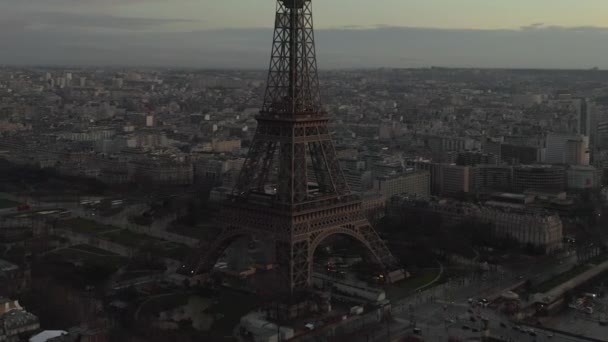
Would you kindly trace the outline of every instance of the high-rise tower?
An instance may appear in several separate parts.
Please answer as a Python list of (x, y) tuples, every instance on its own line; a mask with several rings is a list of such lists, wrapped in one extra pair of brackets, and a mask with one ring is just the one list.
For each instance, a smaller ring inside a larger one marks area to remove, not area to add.
[(274, 241), (279, 272), (283, 275), (285, 289), (291, 293), (310, 287), (314, 252), (321, 242), (332, 235), (341, 234), (355, 238), (365, 245), (381, 266), (381, 271), (387, 273), (397, 268), (396, 261), (362, 212), (360, 199), (351, 194), (339, 164), (328, 126), (330, 116), (321, 107), (315, 48), (311, 0), (278, 0), (268, 82), (261, 111), (257, 117), (258, 125), (249, 153), (231, 197), (224, 205), (219, 219), (223, 229), (219, 237), (202, 251), (195, 273), (204, 273), (209, 271), (228, 244), (238, 237), (251, 235)]

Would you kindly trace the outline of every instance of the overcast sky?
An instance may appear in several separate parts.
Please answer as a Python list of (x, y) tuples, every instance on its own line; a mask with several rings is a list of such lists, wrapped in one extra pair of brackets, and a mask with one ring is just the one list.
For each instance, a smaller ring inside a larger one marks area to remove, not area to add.
[[(608, 0), (314, 0), (314, 6), (320, 68), (347, 67), (407, 67), (442, 66), (487, 67), (608, 68), (608, 4)], [(263, 68), (267, 65), (274, 12), (275, 0), (0, 0), (0, 63), (23, 64), (134, 65), (240, 68)]]

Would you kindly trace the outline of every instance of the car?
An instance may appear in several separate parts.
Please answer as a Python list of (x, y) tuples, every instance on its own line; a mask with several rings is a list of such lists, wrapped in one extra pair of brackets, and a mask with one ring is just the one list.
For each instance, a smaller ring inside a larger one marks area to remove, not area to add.
[(530, 331), (528, 332), (530, 336), (536, 337), (537, 335), (538, 334), (534, 331)]
[(414, 334), (418, 335), (422, 335), (422, 330), (419, 328), (414, 328), (413, 331)]
[(463, 328), (461, 329), (465, 330), (469, 330), (471, 328), (469, 326), (465, 325), (461, 327)]
[(552, 339), (554, 335), (552, 333), (548, 333), (550, 334), (547, 334), (547, 338), (551, 339), (551, 337)]
[(504, 322), (500, 322), (500, 326), (503, 328), (507, 328), (507, 326)]
[(466, 311), (469, 313), (473, 313), (474, 312), (473, 309), (470, 308)]
[(477, 332), (481, 331), (477, 328), (472, 328), (472, 330), (471, 328), (472, 332)]
[(471, 316), (470, 317), (470, 321), (472, 322), (476, 322), (477, 320), (475, 317)]

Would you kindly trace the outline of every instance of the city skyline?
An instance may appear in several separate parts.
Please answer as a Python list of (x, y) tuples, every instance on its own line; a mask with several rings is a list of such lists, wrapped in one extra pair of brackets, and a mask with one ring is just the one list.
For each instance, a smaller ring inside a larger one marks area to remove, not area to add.
[[(441, 66), (452, 67), (588, 69), (593, 67), (608, 68), (608, 63), (600, 57), (608, 53), (608, 26), (600, 15), (608, 10), (608, 3), (592, 0), (580, 4), (570, 0), (549, 1), (505, 1), (488, 3), (476, 0), (455, 3), (442, 0), (424, 2), (381, 0), (382, 5), (369, 6), (359, 1), (334, 0), (330, 2), (314, 1), (318, 43), (324, 52), (319, 58), (320, 68), (415, 67)], [(1, 64), (100, 65), (133, 65), (214, 68), (259, 68), (266, 63), (270, 40), (273, 2), (257, 0), (240, 4), (238, 10), (234, 0), (219, 3), (183, 0), (169, 4), (152, 0), (80, 2), (70, 0), (32, 1), (25, 2), (1, 1), (0, 6), (1, 33), (0, 39), (5, 51), (0, 58)], [(246, 52), (248, 59), (240, 58)]]
[[(190, 342), (209, 341), (473, 341), (605, 341), (608, 318), (608, 74), (603, 56), (608, 52), (608, 26), (572, 26), (560, 19), (524, 25), (508, 18), (516, 8), (528, 15), (557, 13), (566, 0), (556, 0), (543, 12), (539, 0), (531, 6), (483, 1), (430, 0), (423, 5), (407, 0), (379, 0), (374, 7), (357, 0), (309, 0), (276, 0), (273, 19), (257, 12), (261, 0), (212, 2), (141, 0), (0, 0), (0, 180), (0, 341)], [(406, 6), (430, 11), (435, 22), (398, 17)], [(595, 2), (589, 0), (568, 17), (593, 23), (580, 10)], [(476, 3), (472, 16), (482, 21), (461, 22), (459, 18)], [(319, 1), (322, 14), (314, 27), (312, 3)], [(506, 21), (497, 20), (482, 10), (501, 11)], [(531, 68), (578, 68), (582, 70), (536, 70)], [(412, 21), (406, 27), (392, 18)], [(369, 16), (354, 14), (369, 8)]]

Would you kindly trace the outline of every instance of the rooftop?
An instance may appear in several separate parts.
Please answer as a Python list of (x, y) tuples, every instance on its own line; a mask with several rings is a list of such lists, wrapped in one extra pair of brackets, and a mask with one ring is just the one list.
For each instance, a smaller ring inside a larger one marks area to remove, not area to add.
[[(18, 266), (7, 261), (2, 259), (0, 259), (0, 271), (4, 271), (5, 272), (10, 271), (14, 271), (19, 269), (19, 267)], [(2, 302), (2, 298), (0, 298), (0, 302)]]
[(0, 325), (4, 326), (5, 329), (10, 330), (14, 329), (27, 327), (27, 326), (39, 324), (38, 318), (33, 314), (21, 309), (16, 309), (8, 312), (3, 315), (0, 319)]
[(527, 198), (528, 197), (524, 194), (506, 193), (493, 193), (492, 196), (495, 197), (510, 199), (514, 199), (523, 200)]
[(51, 339), (69, 334), (65, 331), (61, 330), (47, 330), (33, 336), (29, 339), (29, 342), (45, 342)]

